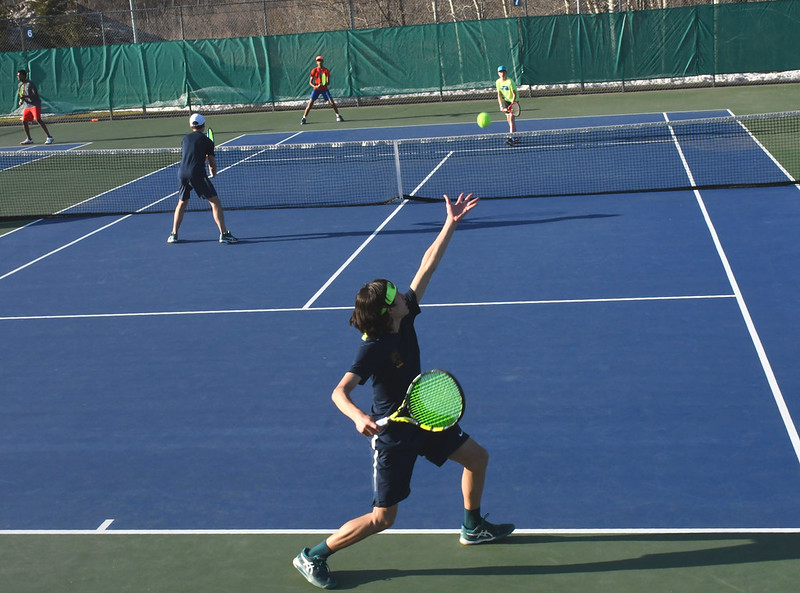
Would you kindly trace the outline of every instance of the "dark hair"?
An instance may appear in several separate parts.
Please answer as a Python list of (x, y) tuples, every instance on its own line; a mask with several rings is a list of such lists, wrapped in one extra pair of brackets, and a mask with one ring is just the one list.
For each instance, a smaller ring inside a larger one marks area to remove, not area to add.
[(358, 291), (353, 312), (350, 319), (350, 325), (371, 337), (381, 336), (390, 333), (392, 328), (392, 320), (385, 310), (385, 304), (388, 281), (384, 279), (377, 279), (365, 285)]
[(17, 75), (24, 75), (26, 78), (27, 76), (27, 71), (23, 69), (19, 69), (21, 70), (18, 70)]

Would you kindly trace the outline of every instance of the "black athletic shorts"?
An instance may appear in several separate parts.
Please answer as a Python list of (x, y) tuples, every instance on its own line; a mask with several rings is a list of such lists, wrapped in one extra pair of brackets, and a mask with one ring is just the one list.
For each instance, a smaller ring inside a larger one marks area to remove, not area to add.
[(410, 424), (390, 423), (385, 430), (372, 438), (373, 458), (373, 506), (387, 508), (400, 502), (409, 496), (411, 478), (417, 457), (422, 456), (437, 466), (442, 466), (453, 453), (469, 439), (469, 435), (461, 429), (458, 424), (445, 431), (435, 433), (422, 430)]
[(188, 200), (192, 189), (194, 189), (200, 198), (208, 200), (217, 195), (215, 187), (207, 176), (203, 175), (189, 179), (181, 178), (178, 194), (179, 201), (184, 201)]

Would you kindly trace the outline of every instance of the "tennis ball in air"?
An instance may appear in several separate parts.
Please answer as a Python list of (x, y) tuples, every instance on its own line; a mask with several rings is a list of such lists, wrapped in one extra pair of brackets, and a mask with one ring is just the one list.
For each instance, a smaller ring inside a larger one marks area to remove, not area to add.
[(477, 117), (477, 123), (479, 127), (484, 128), (488, 127), (491, 122), (491, 118), (489, 114), (485, 112), (481, 112)]

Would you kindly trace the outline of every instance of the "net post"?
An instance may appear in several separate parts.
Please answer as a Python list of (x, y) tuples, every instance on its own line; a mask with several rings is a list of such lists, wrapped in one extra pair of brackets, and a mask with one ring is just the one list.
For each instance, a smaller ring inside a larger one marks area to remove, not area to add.
[(402, 200), (404, 196), (401, 169), (399, 150), (399, 140), (392, 140), (394, 156), (395, 163), (396, 178), (398, 189), (398, 197)]

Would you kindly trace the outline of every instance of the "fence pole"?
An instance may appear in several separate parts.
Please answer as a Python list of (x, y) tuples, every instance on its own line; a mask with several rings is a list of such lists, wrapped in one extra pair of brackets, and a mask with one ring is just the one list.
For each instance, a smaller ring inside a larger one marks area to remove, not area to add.
[(133, 36), (133, 42), (134, 44), (138, 43), (138, 39), (135, 19), (134, 0), (129, 0), (130, 12)]

